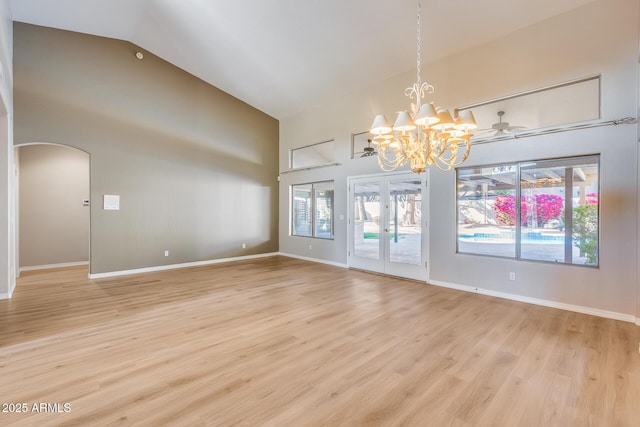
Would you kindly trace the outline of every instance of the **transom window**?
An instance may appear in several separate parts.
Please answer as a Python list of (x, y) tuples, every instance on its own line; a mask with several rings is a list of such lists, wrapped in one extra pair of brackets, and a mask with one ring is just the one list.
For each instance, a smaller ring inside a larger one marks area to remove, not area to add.
[(335, 155), (334, 140), (330, 140), (303, 147), (295, 148), (290, 151), (290, 166), (294, 169), (319, 166), (330, 164), (335, 161)]

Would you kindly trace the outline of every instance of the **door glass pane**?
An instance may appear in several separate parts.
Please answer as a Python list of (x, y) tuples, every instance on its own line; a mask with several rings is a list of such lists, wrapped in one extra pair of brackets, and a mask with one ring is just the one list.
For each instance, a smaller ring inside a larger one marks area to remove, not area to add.
[(389, 234), (389, 262), (419, 265), (421, 261), (421, 222), (422, 214), (421, 209), (422, 201), (421, 184), (420, 180), (411, 179), (407, 180), (390, 181), (389, 186), (389, 222), (388, 226)]
[(373, 182), (371, 183), (356, 183), (354, 186), (354, 216), (353, 227), (354, 249), (354, 255), (358, 257), (374, 259), (380, 259), (380, 188), (378, 183)]

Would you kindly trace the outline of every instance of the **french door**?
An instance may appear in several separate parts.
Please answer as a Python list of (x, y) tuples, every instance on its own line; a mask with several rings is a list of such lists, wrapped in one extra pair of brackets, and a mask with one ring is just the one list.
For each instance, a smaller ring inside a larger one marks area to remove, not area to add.
[(426, 223), (427, 201), (424, 192), (426, 188), (424, 175), (404, 173), (398, 174), (349, 178), (350, 209), (349, 214), (349, 267), (420, 280), (426, 280)]

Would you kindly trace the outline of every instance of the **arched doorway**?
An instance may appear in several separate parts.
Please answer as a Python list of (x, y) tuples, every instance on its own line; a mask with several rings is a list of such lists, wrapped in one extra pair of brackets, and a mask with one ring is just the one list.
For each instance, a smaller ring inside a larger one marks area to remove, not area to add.
[(45, 143), (16, 145), (15, 154), (17, 173), (16, 181), (17, 211), (17, 236), (18, 272), (31, 270), (79, 265), (88, 265), (90, 245), (90, 158), (87, 152), (65, 145)]

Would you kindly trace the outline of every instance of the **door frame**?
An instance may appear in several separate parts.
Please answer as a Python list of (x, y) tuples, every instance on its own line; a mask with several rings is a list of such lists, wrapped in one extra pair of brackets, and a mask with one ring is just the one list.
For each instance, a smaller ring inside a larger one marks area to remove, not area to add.
[[(428, 186), (430, 176), (428, 170), (423, 174), (416, 174), (406, 170), (373, 174), (356, 175), (347, 177), (347, 194), (348, 202), (347, 219), (348, 217), (347, 226), (348, 235), (347, 242), (347, 264), (349, 268), (355, 268), (362, 269), (362, 267), (353, 267), (352, 263), (354, 236), (353, 228), (354, 214), (354, 201), (352, 187), (356, 181), (369, 179), (374, 180), (384, 180), (386, 183), (385, 187), (388, 189), (388, 183), (395, 178), (412, 177), (419, 178), (422, 182), (421, 186), (422, 190), (421, 245), (422, 256), (420, 265), (422, 266), (424, 273), (418, 278), (412, 275), (402, 275), (401, 277), (428, 282), (430, 275), (429, 248), (429, 210), (430, 206), (429, 185)], [(380, 260), (383, 266), (382, 271), (376, 270), (368, 270), (382, 274), (393, 275), (386, 271), (385, 265), (388, 263), (388, 253), (382, 253), (384, 259)], [(386, 202), (382, 197), (388, 197), (388, 190), (385, 194), (381, 194), (381, 203)], [(381, 231), (386, 224), (381, 224)], [(386, 249), (389, 245), (383, 245)]]

